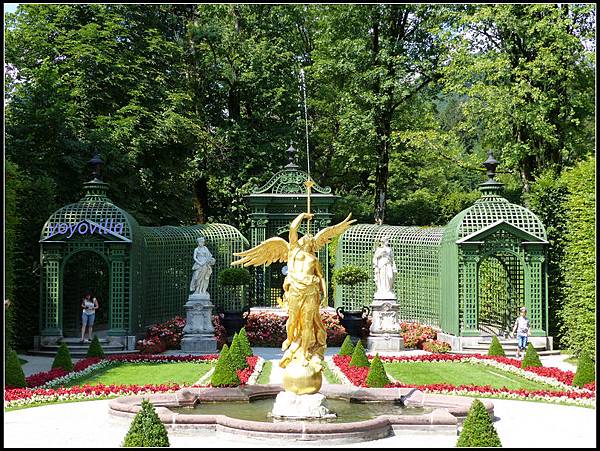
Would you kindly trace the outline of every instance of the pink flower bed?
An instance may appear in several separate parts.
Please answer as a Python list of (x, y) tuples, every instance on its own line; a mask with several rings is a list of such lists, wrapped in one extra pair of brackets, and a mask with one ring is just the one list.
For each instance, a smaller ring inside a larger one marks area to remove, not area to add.
[[(484, 394), (489, 395), (502, 394), (517, 398), (564, 398), (576, 400), (586, 399), (595, 400), (595, 383), (587, 384), (584, 388), (592, 391), (540, 390), (529, 390), (523, 389), (515, 390), (504, 388), (494, 388), (490, 386), (463, 385), (457, 386), (450, 384), (431, 384), (427, 385), (407, 384), (400, 382), (396, 382), (386, 385), (386, 387), (394, 388), (411, 387), (427, 392), (436, 392), (462, 394)], [(334, 363), (353, 385), (361, 387), (368, 387), (366, 381), (369, 367), (350, 367), (351, 356), (334, 355), (332, 359)], [(464, 360), (465, 356), (442, 354), (430, 354), (415, 356), (379, 356), (383, 362), (416, 362), (459, 361)], [(572, 385), (574, 373), (570, 371), (564, 371), (557, 368), (535, 367), (529, 367), (524, 369), (540, 376), (552, 378), (567, 385)], [(517, 359), (483, 355), (472, 355), (468, 357), (483, 360), (493, 360), (500, 363), (521, 368), (521, 361)]]

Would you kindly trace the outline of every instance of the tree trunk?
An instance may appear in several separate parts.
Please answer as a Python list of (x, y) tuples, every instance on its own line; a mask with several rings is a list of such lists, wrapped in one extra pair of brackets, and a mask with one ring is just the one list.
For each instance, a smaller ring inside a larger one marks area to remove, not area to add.
[(196, 212), (196, 223), (200, 224), (205, 223), (207, 219), (208, 203), (208, 194), (207, 179), (203, 177), (195, 181), (194, 186), (194, 205)]

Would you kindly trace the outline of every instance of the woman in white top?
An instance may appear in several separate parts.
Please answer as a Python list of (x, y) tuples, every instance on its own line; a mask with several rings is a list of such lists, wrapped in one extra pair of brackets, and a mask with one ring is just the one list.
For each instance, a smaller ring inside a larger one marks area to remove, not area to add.
[(87, 293), (85, 297), (82, 301), (81, 307), (83, 308), (82, 317), (82, 321), (81, 338), (80, 342), (83, 343), (85, 333), (86, 325), (89, 326), (89, 339), (86, 341), (91, 341), (92, 337), (92, 331), (95, 318), (95, 312), (99, 307), (98, 302), (96, 298), (90, 299), (92, 294)]

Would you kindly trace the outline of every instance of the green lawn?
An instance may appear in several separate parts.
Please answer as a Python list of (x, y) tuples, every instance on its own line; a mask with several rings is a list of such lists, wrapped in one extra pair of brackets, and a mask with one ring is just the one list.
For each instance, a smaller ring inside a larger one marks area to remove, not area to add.
[(161, 363), (157, 364), (139, 363), (127, 363), (106, 369), (100, 370), (85, 377), (73, 381), (67, 386), (86, 385), (84, 384), (95, 385), (100, 384), (109, 385), (113, 384), (120, 385), (168, 384), (192, 385), (196, 382), (211, 368), (211, 364), (203, 362), (201, 363), (179, 362), (181, 363)]
[(489, 385), (495, 388), (521, 389), (536, 390), (540, 389), (549, 390), (557, 390), (553, 386), (529, 380), (514, 374), (488, 366), (454, 362), (413, 362), (409, 363), (399, 362), (385, 364), (386, 372), (398, 381), (405, 383), (423, 385), (445, 383), (456, 385), (473, 385), (482, 386)]

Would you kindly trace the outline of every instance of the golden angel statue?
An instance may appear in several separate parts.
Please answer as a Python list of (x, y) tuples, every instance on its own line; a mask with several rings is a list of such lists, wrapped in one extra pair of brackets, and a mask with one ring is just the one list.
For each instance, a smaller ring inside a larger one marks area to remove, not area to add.
[(319, 231), (314, 237), (308, 233), (299, 239), (298, 230), (303, 219), (310, 221), (314, 216), (310, 213), (301, 213), (291, 223), (289, 233), (289, 243), (277, 236), (266, 240), (252, 249), (233, 254), (242, 257), (231, 265), (257, 266), (276, 262), (287, 262), (288, 270), (283, 286), (284, 292), (282, 305), (287, 306), (289, 316), (286, 323), (287, 337), (282, 346), (284, 354), (279, 364), (284, 369), (283, 384), (286, 391), (298, 394), (309, 394), (318, 392), (322, 382), (322, 363), (326, 346), (326, 330), (321, 318), (319, 308), (322, 302), (325, 303), (327, 291), (326, 283), (320, 263), (315, 253), (334, 237), (344, 232), (356, 220), (350, 220), (351, 214), (342, 222)]

